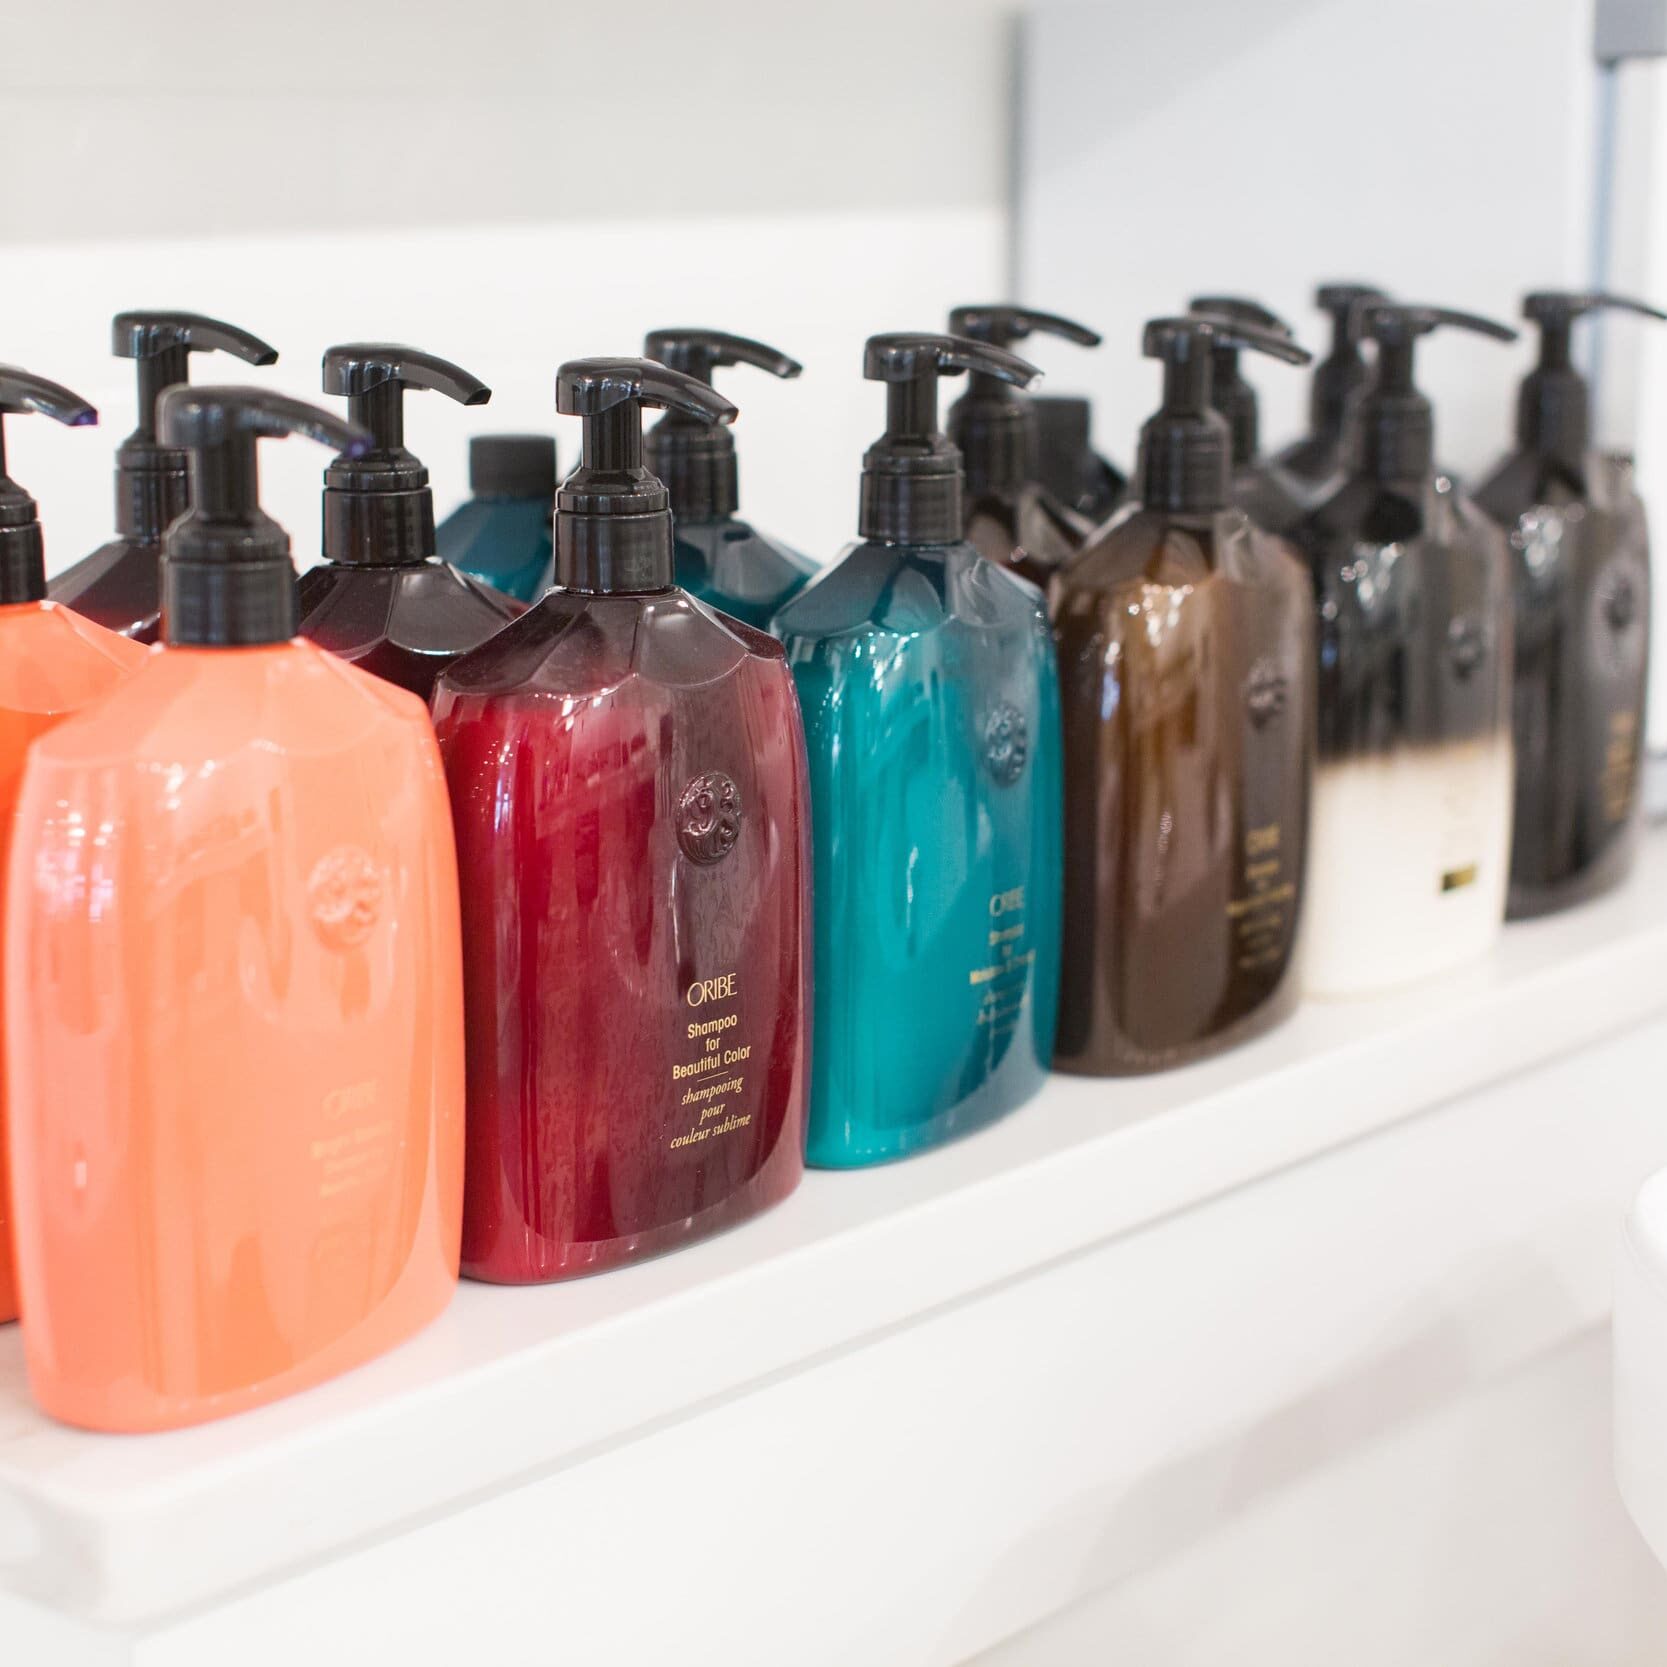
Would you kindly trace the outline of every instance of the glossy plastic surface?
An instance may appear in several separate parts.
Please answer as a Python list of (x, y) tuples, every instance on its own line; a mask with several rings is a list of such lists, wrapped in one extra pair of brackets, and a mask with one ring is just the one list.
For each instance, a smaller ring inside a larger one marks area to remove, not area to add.
[(1139, 1072), (1185, 1063), (1246, 1039), (1290, 1013), (1299, 995), (1293, 959), (1304, 898), (1314, 747), (1313, 593), (1306, 570), (1286, 544), (1259, 531), (1237, 509), (1181, 518), (1130, 506), (1055, 580), (1051, 595), (1060, 665), (1065, 764), (1066, 890), (1061, 1008), (1056, 1065), (1095, 1075)]
[(161, 598), (161, 542), (143, 543), (119, 537), (103, 545), (49, 582), (50, 597), (107, 629), (142, 644), (156, 643), (160, 634)]
[[(144, 649), (56, 604), (35, 602), (0, 606), (0, 875), (9, 860), (15, 812), (27, 750), (38, 737), (127, 677), (145, 658)], [(6, 1100), (0, 1085), (0, 1321), (15, 1319), (18, 1312), (8, 1171)]]
[(1050, 580), (1078, 551), (1094, 530), (1085, 518), (1059, 504), (1043, 487), (1029, 482), (1011, 494), (991, 494), (972, 500), (967, 514), (966, 538), (982, 555), (1026, 579), (1045, 592)]
[(298, 586), (299, 634), (364, 669), (411, 692), (427, 703), (438, 677), (455, 659), (481, 645), (524, 611), (523, 605), (436, 559), (396, 566), (322, 562), (301, 575)]
[(765, 630), (776, 611), (808, 582), (818, 569), (808, 558), (764, 535), (736, 516), (721, 521), (700, 523), (674, 522), (676, 576), (678, 585), (703, 602), (758, 630)]
[(464, 502), (436, 528), (436, 552), (442, 560), (504, 594), (524, 603), (532, 603), (549, 588), (553, 577), (552, 499), (548, 497), (477, 496)]
[(1515, 784), (1508, 916), (1539, 915), (1592, 897), (1624, 878), (1636, 849), (1650, 641), (1650, 557), (1645, 508), (1634, 488), (1628, 460), (1589, 453), (1576, 471), (1544, 455), (1518, 451), (1507, 458), (1476, 492), (1476, 503), (1506, 530), (1511, 553), (1516, 633), (1513, 709)]
[(790, 680), (775, 641), (705, 609), (678, 590), (601, 597), (556, 588), (485, 648), (455, 664), (436, 689), (435, 718), (450, 782), (462, 871), (469, 1036), (469, 1154), (463, 1267), (473, 1277), (504, 1282), (544, 1281), (600, 1270), (662, 1251), (745, 1219), (790, 1194), (800, 1178), (809, 1059), (809, 861), (803, 739)]
[(1511, 812), (1510, 702), (1512, 634), (1509, 569), (1503, 535), (1442, 476), (1399, 483), (1363, 478), (1348, 480), (1293, 532), (1309, 561), (1318, 603), (1319, 749), (1302, 977), (1311, 994), (1346, 996), (1413, 982), (1484, 952), (1503, 922)]
[(6, 972), (13, 1171), (26, 1354), (33, 1391), (51, 1416), (101, 1430), (156, 1430), (235, 1412), (323, 1380), (397, 1343), (441, 1311), (455, 1286), (462, 1182), (463, 1056), (456, 872), (441, 765), (424, 709), (409, 696), (304, 642), (255, 648), (155, 650), (118, 693), (58, 727), (32, 749), (21, 792), (10, 884)]
[(782, 610), (773, 627), (786, 646), (803, 710), (810, 769), (817, 905), (815, 1062), (807, 1152), (812, 1164), (841, 1168), (902, 1157), (988, 1123), (1026, 1100), (1041, 1084), (1052, 1052), (1058, 995), (1061, 782), (1057, 674), (1045, 607), (1037, 590), (982, 557), (969, 543), (914, 547), (861, 541)]

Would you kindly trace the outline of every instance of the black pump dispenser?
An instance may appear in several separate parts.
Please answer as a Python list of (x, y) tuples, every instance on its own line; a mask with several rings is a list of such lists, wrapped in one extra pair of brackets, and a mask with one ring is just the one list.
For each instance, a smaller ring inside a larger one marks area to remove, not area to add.
[(1232, 429), (1227, 419), (1214, 407), (1212, 396), (1213, 360), (1218, 349), (1252, 349), (1293, 364), (1307, 363), (1311, 356), (1287, 337), (1253, 324), (1198, 314), (1149, 321), (1143, 335), (1143, 353), (1164, 363), (1163, 403), (1142, 428), (1138, 470), (1140, 502), (1147, 508), (1182, 514), (1209, 514), (1226, 506), (1230, 500), (1232, 475)]
[(323, 392), (347, 398), (350, 421), (373, 436), (370, 450), (339, 455), (325, 471), (322, 548), (326, 562), (397, 566), (423, 562), (436, 553), (434, 507), (427, 468), (404, 444), (403, 401), (406, 390), (433, 389), (468, 407), (488, 403), (492, 390), (459, 366), (432, 354), (392, 343), (353, 343), (327, 348), (322, 361)]
[(871, 336), (865, 346), (864, 377), (887, 383), (887, 430), (865, 452), (859, 503), (859, 536), (864, 539), (909, 544), (942, 544), (959, 541), (963, 531), (963, 474), (960, 451), (938, 427), (938, 380), (943, 376), (971, 370), (1026, 388), (1041, 377), (1036, 367), (1005, 349), (951, 335), (896, 333)]
[(251, 646), (287, 641), (295, 635), (297, 616), (295, 577), (287, 532), (259, 508), (257, 440), (299, 434), (353, 456), (370, 450), (374, 439), (368, 431), (301, 401), (255, 387), (181, 387), (166, 389), (158, 403), (157, 430), (163, 443), (191, 453), (191, 508), (167, 530), (163, 563), (163, 640), (170, 645)]
[[(945, 430), (962, 453), (967, 495), (974, 500), (987, 496), (1008, 496), (1037, 477), (1037, 419), (1033, 405), (1009, 380), (975, 368), (969, 377), (966, 393), (949, 408)], [(1057, 315), (1005, 304), (957, 306), (948, 316), (951, 335), (1006, 349), (1036, 333), (1053, 335), (1085, 347), (1099, 346), (1102, 339), (1097, 332)]]
[(1363, 302), (1388, 299), (1383, 292), (1369, 285), (1338, 282), (1321, 285), (1315, 293), (1315, 306), (1330, 317), (1332, 325), (1331, 345), (1327, 356), (1316, 365), (1310, 391), (1310, 430), (1314, 437), (1335, 443), (1342, 438), (1349, 400), (1368, 382), (1370, 371), (1353, 328), (1354, 310)]
[(3, 428), (5, 415), (37, 413), (73, 427), (97, 424), (99, 414), (91, 404), (61, 385), (12, 366), (0, 365), (0, 606), (41, 601), (47, 596), (43, 540), (35, 499), (7, 473)]
[(1376, 341), (1378, 353), (1375, 375), (1351, 408), (1346, 453), (1349, 474), (1389, 481), (1420, 481), (1434, 469), (1432, 405), (1413, 382), (1414, 350), (1418, 338), (1442, 326), (1460, 327), (1504, 342), (1516, 339), (1516, 330), (1477, 315), (1439, 307), (1383, 301), (1367, 301), (1358, 305), (1353, 315), (1356, 335)]
[(1609, 293), (1542, 291), (1526, 295), (1522, 314), (1540, 328), (1540, 359), (1535, 369), (1521, 383), (1517, 402), (1516, 435), (1520, 449), (1549, 455), (1578, 473), (1590, 440), (1589, 399), (1586, 381), (1571, 359), (1571, 329), (1575, 319), (1600, 309), (1624, 310), (1659, 320), (1667, 320), (1667, 312), (1646, 303)]
[(188, 458), (182, 451), (162, 444), (157, 437), (156, 404), (165, 388), (188, 382), (190, 354), (219, 349), (259, 367), (277, 362), (278, 351), (251, 333), (231, 324), (185, 311), (131, 311), (117, 314), (112, 321), (112, 353), (137, 362), (137, 427), (117, 451), (116, 524), (118, 536), (142, 544), (156, 544), (170, 523), (186, 510), (188, 498)]
[[(1235, 468), (1254, 461), (1260, 449), (1259, 406), (1256, 388), (1241, 375), (1239, 345), (1227, 340), (1216, 340), (1211, 347), (1212, 372), (1211, 404), (1228, 421), (1231, 440), (1231, 460)], [(1271, 334), (1294, 340), (1294, 332), (1288, 323), (1261, 304), (1248, 298), (1233, 296), (1199, 296), (1188, 302), (1191, 314), (1224, 319), (1231, 323), (1249, 325)]]
[(559, 488), (556, 496), (557, 582), (562, 588), (595, 594), (652, 592), (672, 588), (675, 574), (671, 507), (666, 485), (644, 465), (642, 414), (645, 407), (676, 411), (708, 423), (733, 423), (738, 409), (698, 378), (643, 358), (596, 358), (568, 362), (560, 367), (556, 380), (557, 412), (583, 419), (581, 461)]
[[(672, 407), (645, 435), (647, 465), (666, 487), (676, 521), (693, 524), (726, 520), (738, 510), (738, 475), (734, 438), (728, 425)], [(711, 386), (715, 369), (746, 364), (787, 380), (801, 375), (802, 364), (761, 342), (719, 331), (699, 328), (661, 328), (647, 333), (643, 350), (646, 358)]]

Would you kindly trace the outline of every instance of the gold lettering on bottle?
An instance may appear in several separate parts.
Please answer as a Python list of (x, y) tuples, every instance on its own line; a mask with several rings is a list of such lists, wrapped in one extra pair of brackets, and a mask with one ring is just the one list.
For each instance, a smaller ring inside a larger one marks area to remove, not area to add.
[(736, 984), (737, 974), (729, 973), (712, 978), (694, 981), (687, 989), (685, 998), (688, 1005), (694, 1007), (735, 997), (737, 993)]

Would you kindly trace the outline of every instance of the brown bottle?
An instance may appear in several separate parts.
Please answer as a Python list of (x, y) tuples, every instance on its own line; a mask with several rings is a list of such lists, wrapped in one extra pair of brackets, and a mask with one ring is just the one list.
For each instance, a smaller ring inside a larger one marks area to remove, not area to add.
[(1302, 363), (1308, 356), (1288, 340), (1247, 324), (1195, 316), (1149, 323), (1143, 351), (1165, 362), (1164, 405), (1143, 429), (1137, 495), (1051, 584), (1060, 675), (1065, 767), (1065, 924), (1056, 1068), (1092, 1074), (1129, 1074), (1184, 1063), (1238, 1042), (1286, 1016), (1298, 997), (1291, 967), (1303, 892), (1314, 747), (1315, 675), (1311, 583), (1295, 552), (1230, 506), (1231, 468), (1229, 425), (1210, 405), (1211, 347), (1228, 343)]
[[(993, 375), (971, 373), (967, 393), (950, 408), (945, 430), (962, 453), (965, 478), (964, 536), (982, 555), (1045, 589), (1053, 574), (1074, 555), (1092, 533), (1094, 523), (1050, 494), (1039, 481), (1037, 420), (1029, 397)], [(956, 307), (950, 314), (950, 333), (1006, 348), (1034, 333), (1053, 334), (1084, 346), (1098, 346), (1099, 334), (1058, 316), (1004, 304)]]

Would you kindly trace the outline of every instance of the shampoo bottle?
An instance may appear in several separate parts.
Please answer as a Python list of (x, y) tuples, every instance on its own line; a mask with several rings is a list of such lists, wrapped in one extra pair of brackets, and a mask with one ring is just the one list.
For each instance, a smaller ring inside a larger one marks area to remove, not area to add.
[(1475, 491), (1476, 502), (1506, 533), (1510, 547), (1515, 609), (1514, 735), (1515, 793), (1507, 915), (1537, 915), (1595, 895), (1623, 877), (1635, 850), (1650, 636), (1650, 563), (1645, 508), (1633, 484), (1630, 459), (1591, 451), (1587, 386), (1570, 357), (1571, 324), (1595, 308), (1620, 308), (1662, 320), (1667, 314), (1638, 302), (1603, 294), (1544, 292), (1527, 296), (1523, 313), (1541, 329), (1539, 366), (1520, 385), (1515, 445)]
[[(1093, 522), (1055, 497), (1038, 479), (1038, 429), (1031, 398), (1000, 377), (976, 371), (968, 376), (967, 391), (949, 409), (945, 432), (963, 455), (965, 538), (986, 556), (1046, 590), (1049, 579), (1077, 550), (1093, 530)], [(1051, 334), (1090, 348), (1102, 340), (1094, 331), (1057, 316), (1008, 305), (959, 306), (950, 313), (950, 330), (955, 335), (1007, 348), (1035, 333)]]
[(863, 373), (887, 386), (887, 429), (864, 456), (857, 541), (778, 614), (773, 628), (786, 645), (803, 711), (810, 763), (817, 904), (814, 1073), (807, 1153), (812, 1164), (841, 1168), (902, 1157), (983, 1125), (1020, 1104), (1041, 1085), (1052, 1051), (1057, 1001), (1060, 916), (1060, 771), (1057, 673), (1045, 605), (1036, 589), (965, 542), (961, 457), (938, 426), (938, 378), (967, 369), (1028, 384), (1035, 367), (992, 345), (947, 336), (900, 334), (869, 339)]
[(1367, 301), (1355, 314), (1361, 333), (1378, 344), (1375, 378), (1351, 405), (1344, 471), (1325, 498), (1292, 532), (1309, 562), (1318, 603), (1319, 743), (1302, 977), (1308, 992), (1330, 996), (1371, 992), (1435, 974), (1486, 950), (1499, 931), (1505, 898), (1512, 790), (1510, 712), (1512, 630), (1509, 567), (1503, 534), (1434, 465), (1433, 409), (1412, 380), (1415, 343), (1443, 324), (1510, 341), (1516, 333), (1482, 318), (1432, 307)]
[(469, 1122), (463, 1268), (476, 1278), (520, 1284), (598, 1271), (669, 1249), (745, 1219), (790, 1194), (800, 1178), (809, 1050), (809, 862), (804, 744), (790, 677), (775, 640), (697, 602), (674, 584), (673, 525), (665, 486), (643, 466), (642, 409), (646, 404), (728, 422), (736, 410), (703, 382), (644, 359), (571, 361), (557, 373), (557, 410), (583, 419), (583, 457), (557, 494), (557, 585), (517, 622), (441, 676), (433, 707), (450, 783), (465, 890)]
[(118, 450), (115, 501), (117, 537), (58, 575), (48, 586), (48, 595), (107, 628), (146, 644), (157, 641), (161, 606), (161, 546), (166, 528), (189, 506), (188, 460), (184, 452), (159, 442), (155, 406), (164, 389), (188, 381), (190, 353), (219, 349), (257, 366), (271, 365), (279, 355), (268, 344), (239, 327), (191, 313), (136, 311), (115, 315), (112, 328), (113, 353), (137, 361), (137, 427)]
[(1359, 337), (1352, 326), (1353, 310), (1363, 302), (1385, 299), (1381, 291), (1358, 283), (1331, 283), (1318, 287), (1314, 305), (1330, 318), (1332, 329), (1331, 347), (1326, 357), (1316, 364), (1310, 386), (1309, 433), (1278, 452), (1272, 461), (1285, 477), (1305, 489), (1309, 508), (1316, 502), (1341, 466), (1344, 431), (1349, 402), (1368, 383), (1369, 370)]
[[(1259, 401), (1255, 387), (1241, 374), (1239, 348), (1230, 334), (1217, 336), (1212, 347), (1211, 397), (1214, 409), (1227, 421), (1231, 442), (1231, 502), (1246, 512), (1255, 526), (1276, 534), (1285, 532), (1304, 510), (1304, 496), (1299, 485), (1261, 455)], [(1229, 296), (1201, 296), (1189, 302), (1189, 312), (1251, 327), (1290, 340), (1294, 334), (1284, 321), (1254, 300)]]
[[(674, 521), (676, 582), (694, 598), (762, 631), (778, 608), (808, 582), (816, 567), (806, 557), (761, 533), (737, 516), (738, 474), (734, 439), (728, 427), (672, 408), (645, 435), (646, 465), (665, 484)], [(644, 356), (710, 385), (716, 368), (748, 364), (783, 379), (800, 375), (799, 363), (760, 343), (717, 331), (698, 329), (662, 329), (648, 333)]]
[(1313, 595), (1307, 571), (1293, 550), (1232, 504), (1232, 429), (1212, 400), (1211, 373), (1224, 350), (1254, 349), (1295, 364), (1307, 358), (1287, 337), (1250, 324), (1193, 315), (1148, 324), (1143, 351), (1164, 364), (1163, 403), (1142, 430), (1136, 496), (1055, 580), (1051, 594), (1062, 681), (1066, 828), (1063, 981), (1056, 1064), (1093, 1075), (1148, 1071), (1197, 1059), (1256, 1034), (1290, 1012), (1299, 995), (1292, 960), (1303, 903), (1314, 745)]
[(404, 446), (403, 399), (407, 390), (432, 389), (468, 407), (486, 403), (491, 391), (461, 368), (435, 356), (395, 344), (348, 344), (329, 348), (323, 358), (323, 391), (347, 398), (350, 420), (373, 435), (371, 451), (339, 455), (324, 474), (322, 562), (300, 576), (299, 634), (428, 701), (437, 677), (452, 661), (488, 639), (522, 611), (522, 605), (457, 570), (436, 556), (433, 499), (426, 467)]
[[(145, 657), (146, 649), (47, 599), (42, 530), (33, 498), (7, 474), (4, 435), (0, 432), (0, 874), (9, 858), (16, 804), (27, 752), (32, 741), (124, 679)], [(98, 417), (92, 406), (61, 386), (12, 367), (0, 366), (0, 418), (34, 411), (71, 426), (93, 425)], [(0, 1089), (0, 1322), (18, 1317), (6, 1143), (7, 1118), (4, 1092)]]
[(192, 509), (170, 527), (164, 549), (163, 642), (123, 684), (34, 743), (24, 772), (9, 879), (5, 974), (12, 1165), (26, 1362), (36, 1398), (51, 1416), (97, 1430), (140, 1431), (184, 1425), (264, 1403), (345, 1370), (409, 1336), (446, 1306), (457, 1272), (463, 1153), (462, 1007), (456, 866), (439, 752), (420, 701), (295, 637), (295, 586), (287, 535), (257, 507), (256, 439), (298, 432), (346, 451), (368, 449), (371, 437), (324, 412), (258, 388), (172, 388), (158, 405), (161, 443), (191, 453)]
[(435, 530), (438, 556), (456, 568), (520, 602), (531, 603), (552, 583), (552, 530), (557, 471), (555, 442), (550, 436), (535, 434), (490, 434), (472, 438), (469, 450), (470, 499), (448, 516)]

